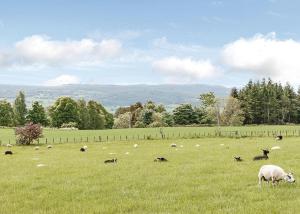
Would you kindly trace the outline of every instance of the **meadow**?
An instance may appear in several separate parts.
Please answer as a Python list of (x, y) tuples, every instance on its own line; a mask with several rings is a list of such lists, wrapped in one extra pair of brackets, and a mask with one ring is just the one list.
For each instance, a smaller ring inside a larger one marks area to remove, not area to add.
[[(279, 134), (291, 136), (300, 136), (300, 125), (257, 125), (255, 126), (241, 126), (237, 127), (233, 126), (226, 126), (218, 128), (216, 127), (174, 127), (154, 128), (143, 128), (121, 129), (93, 130), (67, 130), (44, 128), (43, 134), (43, 138), (40, 139), (39, 143), (42, 144), (47, 142), (48, 144), (73, 142), (78, 143), (82, 142), (119, 141), (131, 141), (149, 139), (161, 139), (161, 129), (166, 139), (184, 139), (199, 138), (216, 137), (216, 132), (221, 131), (222, 136), (229, 137), (262, 137), (270, 137)], [(8, 143), (15, 144), (15, 138), (14, 129), (10, 128), (0, 128), (0, 144), (5, 145)]]
[[(96, 143), (92, 142), (86, 143), (89, 151), (81, 153), (78, 149), (85, 144), (66, 143), (55, 144), (52, 149), (47, 149), (45, 145), (40, 145), (40, 150), (35, 150), (33, 146), (13, 146), (11, 150), (15, 153), (11, 156), (0, 155), (0, 167), (1, 171), (0, 182), (0, 213), (298, 213), (300, 198), (300, 190), (297, 178), (300, 174), (300, 165), (299, 138), (295, 137), (284, 138), (283, 141), (276, 141), (273, 137), (265, 138), (209, 138), (189, 139), (120, 141)], [(296, 183), (292, 184), (282, 183), (275, 187), (265, 184), (259, 189), (257, 174), (261, 165), (269, 163), (278, 164), (287, 170), (291, 170), (295, 173)], [(271, 151), (269, 160), (253, 162), (253, 156), (260, 154), (262, 148), (269, 148), (278, 144), (282, 150)], [(119, 159), (117, 164), (104, 164), (103, 160), (115, 157)], [(163, 163), (159, 163), (152, 161), (158, 156), (163, 156), (170, 161)], [(246, 161), (237, 163), (233, 159), (234, 155), (239, 155)], [(177, 148), (171, 148), (170, 143), (177, 143)], [(1, 146), (1, 154), (8, 148)], [(138, 144), (137, 149), (132, 146)]]

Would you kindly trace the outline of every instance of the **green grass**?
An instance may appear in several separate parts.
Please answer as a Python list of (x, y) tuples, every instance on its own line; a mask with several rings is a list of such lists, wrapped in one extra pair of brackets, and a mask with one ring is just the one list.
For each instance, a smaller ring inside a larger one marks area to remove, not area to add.
[[(299, 209), (300, 197), (300, 187), (298, 183), (293, 184), (281, 183), (276, 187), (265, 185), (260, 189), (258, 185), (257, 173), (261, 165), (269, 163), (278, 164), (287, 170), (292, 169), (296, 178), (300, 175), (300, 165), (299, 138), (288, 138), (278, 143), (272, 138), (247, 138), (241, 139), (219, 138), (203, 138), (197, 139), (138, 141), (98, 143), (88, 143), (89, 150), (85, 153), (80, 153), (79, 148), (84, 144), (58, 144), (49, 150), (43, 144), (37, 152), (33, 146), (16, 146), (12, 148), (15, 154), (11, 156), (0, 155), (0, 167), (1, 171), (0, 182), (0, 213), (129, 213), (293, 213), (297, 213)], [(252, 161), (252, 157), (261, 153), (259, 149), (274, 146), (279, 145), (283, 149), (271, 152), (269, 160), (256, 162)], [(156, 156), (165, 156), (170, 162), (162, 163), (152, 162)], [(103, 160), (114, 157), (118, 157), (118, 163), (105, 165)], [(245, 162), (238, 163), (233, 161), (233, 155), (241, 155)], [(171, 143), (177, 143), (177, 149), (169, 147)], [(45, 167), (37, 167), (37, 164), (45, 164)], [(134, 143), (139, 144), (138, 148), (133, 148)], [(1, 153), (7, 148), (1, 147)], [(195, 148), (196, 143), (201, 146)]]
[[(40, 141), (40, 143), (45, 143), (46, 139), (48, 143), (71, 142), (79, 142), (88, 140), (93, 142), (94, 140), (99, 141), (99, 136), (101, 137), (101, 141), (107, 141), (129, 140), (129, 141), (147, 138), (148, 135), (152, 139), (161, 139), (160, 128), (144, 128), (122, 129), (98, 130), (64, 130), (44, 128), (44, 137)], [(259, 126), (221, 127), (222, 134), (229, 135), (235, 131), (239, 131), (241, 135), (251, 136), (251, 132), (253, 132), (254, 136), (265, 130), (265, 136), (267, 136), (267, 132), (268, 130), (271, 137), (273, 133), (283, 132), (281, 133), (285, 136), (286, 132), (290, 135), (300, 136), (300, 125), (280, 126), (275, 126), (263, 125)], [(164, 127), (163, 131), (166, 137), (174, 139), (183, 138), (193, 138), (193, 136), (197, 136), (206, 137), (209, 135), (214, 136), (215, 132), (217, 131), (217, 127)], [(0, 129), (0, 142), (4, 145), (8, 143), (8, 142), (15, 143), (14, 129)]]

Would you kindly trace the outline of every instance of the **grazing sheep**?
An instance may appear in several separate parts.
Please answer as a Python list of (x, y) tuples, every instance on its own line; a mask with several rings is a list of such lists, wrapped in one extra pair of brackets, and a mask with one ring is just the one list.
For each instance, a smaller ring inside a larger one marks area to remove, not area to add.
[(292, 174), (293, 173), (286, 173), (281, 167), (274, 165), (263, 165), (260, 169), (258, 175), (259, 182), (259, 186), (261, 186), (261, 182), (262, 180), (267, 181), (267, 182), (272, 181), (273, 186), (274, 185), (281, 180), (285, 180), (286, 182), (293, 183), (295, 182), (295, 180)]
[(197, 147), (200, 147), (200, 145), (198, 144), (194, 145)]
[(47, 165), (44, 164), (37, 164), (37, 167), (43, 167)]
[(170, 145), (172, 146), (170, 147), (176, 147), (178, 146), (174, 143)]
[(275, 146), (270, 149), (272, 150), (277, 150), (281, 149), (280, 146)]
[(181, 145), (180, 144), (180, 148), (183, 148), (185, 146)]
[(88, 148), (86, 145), (82, 147), (85, 149), (86, 151)]
[(134, 144), (133, 147), (136, 148), (138, 147), (138, 144)]
[(236, 156), (234, 157), (235, 161), (240, 162), (242, 162), (244, 160), (240, 158), (242, 157), (238, 156)]
[(86, 149), (82, 147), (83, 148), (80, 148), (81, 153), (82, 152), (85, 152), (86, 150)]
[(39, 150), (39, 147), (37, 146), (36, 145), (35, 150)]
[(12, 155), (14, 153), (11, 151), (5, 151), (5, 153), (3, 154), (8, 155)]
[(220, 144), (220, 146), (224, 146), (224, 144)]
[(168, 160), (166, 158), (162, 157), (158, 157), (153, 161), (156, 162), (167, 162)]
[(12, 147), (12, 145), (10, 144), (5, 145), (8, 147)]
[(283, 136), (281, 135), (277, 135), (275, 139), (278, 140), (282, 140), (283, 138)]
[(50, 149), (52, 148), (52, 145), (48, 145), (47, 148)]
[(104, 161), (105, 164), (110, 163), (117, 163), (117, 158), (112, 158), (114, 159), (109, 159)]

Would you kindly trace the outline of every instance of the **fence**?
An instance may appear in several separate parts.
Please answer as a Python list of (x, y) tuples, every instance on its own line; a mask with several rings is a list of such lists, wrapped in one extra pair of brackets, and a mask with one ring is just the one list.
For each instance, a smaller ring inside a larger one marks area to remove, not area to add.
[[(205, 138), (226, 137), (235, 138), (258, 137), (273, 137), (277, 135), (282, 135), (286, 137), (300, 137), (300, 129), (298, 130), (275, 130), (269, 131), (265, 130), (257, 131), (238, 131), (240, 130), (232, 131), (225, 131), (203, 132), (185, 132), (161, 133), (163, 132), (152, 134), (146, 134), (140, 135), (142, 134), (132, 135), (115, 135), (97, 136), (75, 137), (49, 137), (41, 138), (35, 142), (38, 144), (49, 144), (72, 143), (79, 143), (100, 142), (123, 141), (151, 140), (179, 139), (186, 139)], [(0, 140), (0, 145), (12, 144), (16, 144), (16, 138), (12, 138), (10, 139)]]

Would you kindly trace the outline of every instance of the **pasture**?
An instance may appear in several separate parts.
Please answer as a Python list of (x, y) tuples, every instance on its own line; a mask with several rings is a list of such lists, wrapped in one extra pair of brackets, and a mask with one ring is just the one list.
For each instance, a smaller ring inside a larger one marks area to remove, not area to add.
[[(10, 149), (15, 153), (11, 156), (0, 155), (0, 167), (1, 171), (0, 182), (0, 213), (297, 213), (300, 201), (300, 190), (299, 186), (300, 166), (299, 138), (292, 137), (277, 141), (271, 138), (211, 138), (138, 141), (107, 142), (87, 143), (88, 152), (79, 152), (80, 147), (84, 145), (79, 143), (54, 144), (53, 149), (47, 149), (45, 145), (41, 145), (39, 150), (35, 150), (33, 146), (15, 146)], [(296, 184), (289, 184), (282, 182), (279, 186), (273, 187), (265, 184), (259, 189), (257, 174), (260, 166), (268, 163), (277, 164), (288, 170), (295, 172)], [(256, 162), (252, 161), (253, 156), (261, 154), (261, 148), (269, 148), (278, 144), (282, 149), (273, 151), (269, 155), (270, 159)], [(118, 164), (104, 164), (103, 160), (118, 157)], [(168, 162), (160, 163), (152, 161), (158, 156), (168, 158)], [(234, 155), (239, 155), (246, 161), (242, 162), (232, 161)], [(177, 143), (176, 149), (169, 146), (173, 143)], [(1, 146), (1, 154), (8, 148)], [(137, 149), (132, 146), (138, 144)]]

